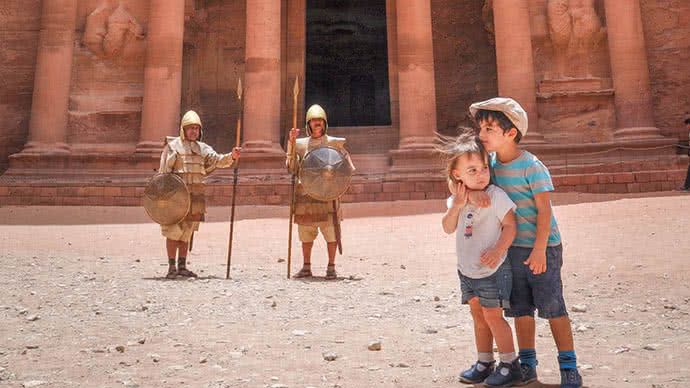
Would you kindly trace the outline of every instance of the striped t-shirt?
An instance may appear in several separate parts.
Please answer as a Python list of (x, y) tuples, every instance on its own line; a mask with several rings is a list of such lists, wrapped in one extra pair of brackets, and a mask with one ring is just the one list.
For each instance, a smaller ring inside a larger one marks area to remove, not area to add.
[[(498, 160), (495, 153), (491, 153), (491, 180), (506, 192), (510, 198), (517, 206), (516, 212), (517, 234), (512, 246), (532, 248), (536, 238), (537, 211), (535, 195), (540, 193), (554, 190), (550, 174), (545, 165), (535, 155), (523, 150), (521, 155), (512, 161), (504, 164)], [(561, 238), (555, 218), (552, 212), (551, 219), (551, 228), (547, 245), (554, 246), (561, 244)]]

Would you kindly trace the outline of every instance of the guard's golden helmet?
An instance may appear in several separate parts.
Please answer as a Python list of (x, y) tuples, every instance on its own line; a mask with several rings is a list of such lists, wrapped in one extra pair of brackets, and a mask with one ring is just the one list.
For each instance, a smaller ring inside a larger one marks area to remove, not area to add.
[(180, 139), (186, 140), (184, 131), (184, 127), (188, 125), (196, 124), (200, 126), (200, 130), (199, 141), (201, 141), (203, 137), (203, 127), (199, 115), (195, 111), (191, 110), (185, 113), (181, 120), (180, 127)]
[(328, 122), (326, 113), (324, 109), (318, 104), (314, 104), (307, 110), (306, 115), (306, 122), (305, 127), (307, 135), (311, 136), (311, 129), (309, 123), (310, 120), (315, 119), (323, 119), (325, 124), (323, 134), (325, 135), (328, 129)]

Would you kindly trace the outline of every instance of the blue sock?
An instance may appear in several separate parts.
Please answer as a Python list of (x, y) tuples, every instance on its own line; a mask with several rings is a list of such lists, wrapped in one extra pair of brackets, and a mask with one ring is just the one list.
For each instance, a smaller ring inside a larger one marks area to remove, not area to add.
[(520, 363), (525, 365), (529, 365), (531, 368), (536, 369), (538, 363), (536, 355), (536, 350), (534, 349), (520, 349), (519, 351), (519, 355)]
[(577, 362), (576, 355), (574, 350), (570, 351), (558, 351), (558, 360), (560, 369), (577, 369)]

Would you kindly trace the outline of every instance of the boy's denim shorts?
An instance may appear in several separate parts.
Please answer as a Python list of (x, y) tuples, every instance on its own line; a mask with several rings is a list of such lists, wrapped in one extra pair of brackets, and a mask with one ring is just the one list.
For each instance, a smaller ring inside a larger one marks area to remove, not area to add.
[(499, 267), (495, 273), (487, 277), (478, 279), (470, 278), (458, 271), (460, 282), (462, 304), (468, 304), (470, 299), (474, 297), (478, 297), (481, 306), (489, 308), (497, 307), (508, 308), (510, 305), (510, 298), (512, 283), (512, 270), (508, 258)]
[(511, 264), (513, 273), (512, 290), (510, 302), (511, 306), (504, 314), (509, 317), (534, 316), (535, 309), (538, 310), (538, 317), (545, 319), (552, 319), (568, 315), (563, 295), (563, 289), (561, 276), (562, 258), (562, 244), (546, 248), (546, 272), (535, 276), (525, 263), (533, 248), (511, 247), (508, 252), (508, 259)]

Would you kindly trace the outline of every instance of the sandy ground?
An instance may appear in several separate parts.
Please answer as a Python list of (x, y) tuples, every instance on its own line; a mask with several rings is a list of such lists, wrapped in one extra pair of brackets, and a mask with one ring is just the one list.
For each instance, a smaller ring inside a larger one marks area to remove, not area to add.
[[(0, 387), (82, 387), (460, 387), (456, 374), (476, 359), (469, 310), (460, 304), (455, 267), (454, 236), (443, 235), (440, 225), (442, 201), (349, 205), (343, 226), (345, 255), (338, 259), (339, 280), (298, 281), (285, 279), (287, 227), (284, 208), (240, 208), (235, 228), (232, 279), (225, 280), (229, 208), (214, 208), (197, 236), (189, 265), (202, 276), (196, 280), (162, 280), (166, 265), (159, 228), (146, 220), (141, 208), (44, 208), (0, 207), (0, 262), (2, 270), (0, 309)], [(690, 258), (690, 195), (678, 193), (633, 196), (557, 195), (555, 210), (565, 242), (564, 276), (566, 303), (586, 311), (571, 313), (580, 368), (588, 387), (690, 387)], [(559, 382), (555, 348), (545, 321), (538, 321), (539, 375), (546, 387)], [(315, 245), (314, 270), (321, 277), (325, 272), (325, 245), (321, 240)], [(293, 273), (298, 271), (302, 256), (294, 243)], [(366, 349), (372, 340), (382, 343), (380, 352)]]

